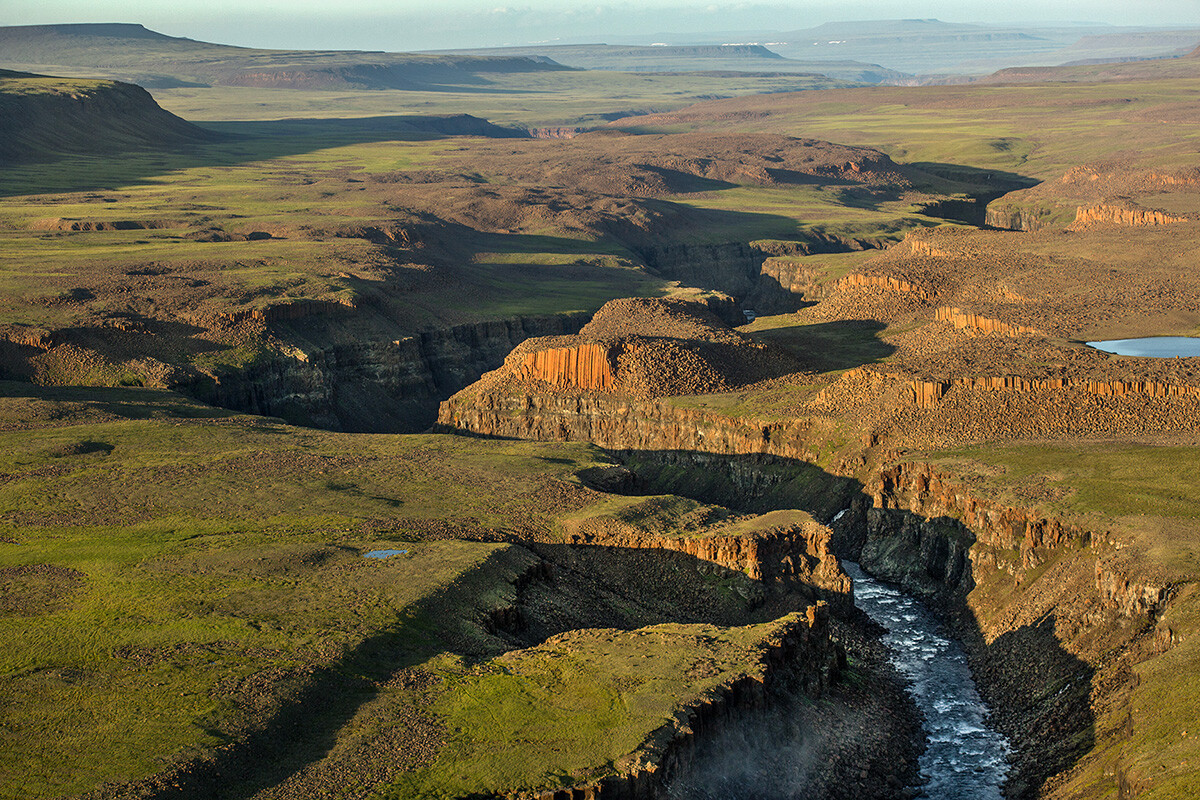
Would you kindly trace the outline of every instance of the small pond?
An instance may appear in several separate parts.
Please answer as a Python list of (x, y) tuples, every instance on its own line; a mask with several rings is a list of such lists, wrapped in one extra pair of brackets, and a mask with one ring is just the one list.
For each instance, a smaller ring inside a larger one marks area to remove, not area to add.
[(364, 558), (381, 559), (385, 559), (392, 556), (399, 555), (404, 555), (408, 553), (408, 550), (388, 549), (381, 550), (374, 550), (364, 554)]
[(1178, 356), (1183, 357), (1200, 357), (1200, 337), (1151, 337), (1145, 338), (1086, 342), (1089, 346), (1115, 355), (1130, 356), (1169, 358)]

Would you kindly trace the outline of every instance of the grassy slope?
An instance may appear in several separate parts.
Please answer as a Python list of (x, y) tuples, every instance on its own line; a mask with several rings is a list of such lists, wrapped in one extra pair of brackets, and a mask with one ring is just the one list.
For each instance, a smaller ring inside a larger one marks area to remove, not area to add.
[[(417, 539), (443, 528), (549, 530), (546, 502), (531, 502), (594, 460), (588, 448), (507, 444), (425, 437), (349, 437), (286, 428), (271, 422), (214, 412), (170, 394), (134, 390), (46, 392), (5, 383), (0, 408), (5, 452), (0, 582), (4, 582), (2, 687), (4, 716), (0, 785), (11, 798), (82, 791), (102, 781), (127, 779), (162, 768), (162, 759), (229, 740), (265, 698), (238, 695), (237, 684), (259, 680), (267, 697), (308, 670), (327, 667), (354, 675), (382, 666), (346, 660), (372, 638), (387, 635), (417, 664), (447, 646), (412, 627), (417, 605), (461, 576), (485, 568), (485, 592), (501, 592), (513, 575), (496, 564), (506, 545)], [(460, 609), (441, 609), (468, 627), (497, 600), (484, 595)], [(365, 561), (360, 553), (379, 545), (406, 548), (409, 554), (384, 561)], [(21, 566), (52, 564), (62, 575), (23, 574)]]
[(709, 694), (735, 676), (761, 673), (760, 644), (795, 618), (791, 615), (775, 622), (736, 628), (669, 624), (628, 631), (606, 629), (563, 634), (527, 650), (511, 652), (461, 676), (434, 706), (454, 733), (434, 764), (399, 780), (393, 788), (381, 791), (384, 798), (430, 797), (451, 798), (503, 789), (545, 789), (584, 783), (627, 769), (649, 734), (672, 723), (679, 709)]
[(616, 124), (631, 130), (748, 130), (787, 133), (879, 148), (900, 161), (921, 163), (964, 165), (979, 169), (1008, 171), (1043, 179), (1052, 178), (1081, 163), (1136, 154), (1139, 163), (1166, 168), (1190, 165), (1197, 135), (1186, 122), (1192, 112), (1191, 95), (1200, 84), (1200, 74), (1185, 77), (1062, 86), (1052, 84), (970, 87), (869, 88), (784, 96), (740, 98), (697, 105), (675, 115), (627, 119)]
[[(0, 635), (7, 644), (0, 665), (0, 798), (46, 797), (152, 774), (215, 747), (239, 742), (317, 679), (326, 687), (309, 723), (336, 731), (332, 753), (311, 753), (312, 764), (374, 746), (399, 748), (364, 781), (395, 784), (394, 796), (444, 796), (597, 778), (628, 767), (639, 746), (678, 711), (721, 684), (761, 670), (758, 646), (784, 623), (725, 629), (699, 625), (665, 625), (633, 632), (578, 631), (490, 660), (511, 647), (484, 630), (487, 613), (513, 603), (513, 581), (537, 559), (520, 546), (443, 538), (508, 535), (552, 538), (557, 516), (603, 506), (608, 497), (582, 488), (574, 475), (599, 459), (590, 446), (487, 441), (431, 436), (353, 436), (290, 428), (272, 421), (217, 412), (173, 394), (148, 390), (48, 389), (0, 383), (0, 504), (6, 509), (0, 529)], [(280, 755), (273, 769), (250, 774), (247, 785), (269, 786), (299, 768)], [(362, 558), (375, 547), (406, 551), (383, 561)], [(345, 791), (343, 772), (321, 778), (327, 790)]]

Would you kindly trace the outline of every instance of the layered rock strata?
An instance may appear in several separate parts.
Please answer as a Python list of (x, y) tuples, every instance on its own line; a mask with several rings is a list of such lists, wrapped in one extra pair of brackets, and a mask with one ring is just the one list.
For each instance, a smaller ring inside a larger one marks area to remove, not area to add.
[(749, 531), (724, 533), (719, 530), (699, 536), (658, 534), (608, 517), (595, 518), (564, 524), (567, 540), (570, 544), (579, 544), (681, 552), (732, 571), (741, 572), (753, 580), (807, 593), (813, 592), (836, 604), (846, 604), (852, 600), (853, 583), (841, 568), (832, 548), (832, 531), (803, 512), (791, 512), (787, 517), (776, 520), (769, 515)]
[(343, 345), (273, 358), (243, 370), (222, 375), (210, 382), (201, 380), (181, 388), (219, 406), (336, 430), (392, 432), (421, 432), (435, 421), (438, 401), (476, 380), (485, 372), (498, 366), (515, 347), (530, 337), (568, 334), (579, 329), (587, 321), (587, 314), (566, 314), (549, 317), (522, 318), (471, 324), (417, 334), (400, 340)]

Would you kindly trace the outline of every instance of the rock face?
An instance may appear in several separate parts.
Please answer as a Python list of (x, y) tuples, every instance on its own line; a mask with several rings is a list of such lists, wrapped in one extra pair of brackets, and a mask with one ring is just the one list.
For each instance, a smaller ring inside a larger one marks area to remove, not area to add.
[(785, 313), (795, 310), (802, 299), (812, 297), (815, 286), (793, 274), (805, 267), (794, 262), (778, 261), (778, 257), (846, 252), (886, 248), (889, 242), (874, 238), (855, 238), (816, 233), (794, 241), (759, 241), (747, 243), (701, 244), (679, 244), (644, 247), (639, 252), (646, 264), (665, 278), (680, 281), (683, 285), (717, 290), (731, 295), (762, 313)]
[[(935, 294), (932, 290), (895, 276), (854, 273), (843, 278), (838, 284), (838, 288), (853, 287), (877, 287), (903, 293), (914, 295), (924, 300), (931, 298)], [(924, 249), (925, 253), (931, 254), (926, 243), (913, 239), (911, 245), (916, 252)]]
[(1097, 205), (1095, 206), (1080, 206), (1077, 210), (1075, 222), (1070, 226), (1073, 230), (1092, 224), (1104, 223), (1135, 227), (1165, 225), (1189, 221), (1187, 217), (1172, 215), (1160, 211), (1111, 205)]
[(743, 418), (735, 419), (694, 409), (679, 408), (662, 401), (641, 401), (618, 397), (529, 392), (515, 395), (458, 395), (440, 405), (437, 429), (448, 432), (462, 431), (491, 436), (501, 436), (548, 441), (589, 441), (610, 450), (691, 451), (729, 455), (763, 454), (802, 459), (816, 455), (807, 440), (808, 424), (803, 420), (782, 423)]
[(544, 382), (559, 388), (572, 388), (588, 391), (608, 391), (615, 387), (616, 380), (613, 365), (619, 356), (618, 347), (584, 343), (574, 347), (552, 348), (526, 353), (517, 370), (521, 380)]
[(910, 382), (914, 402), (919, 406), (926, 409), (935, 407), (951, 388), (956, 387), (989, 391), (1010, 391), (1024, 393), (1047, 391), (1077, 390), (1102, 397), (1122, 397), (1132, 395), (1160, 398), (1173, 397), (1200, 397), (1200, 386), (1172, 384), (1155, 380), (1108, 380), (1061, 378), (1038, 379), (1007, 375), (987, 377), (965, 377), (947, 381), (914, 380)]
[(486, 371), (499, 365), (514, 347), (531, 337), (568, 334), (580, 329), (587, 319), (587, 314), (568, 314), (549, 317), (521, 318), (464, 325), (419, 334), (395, 341), (346, 345), (273, 358), (262, 364), (222, 376), (216, 382), (180, 387), (216, 405), (337, 430), (385, 432), (414, 432), (424, 430), (435, 421), (439, 400), (478, 379)]
[(643, 549), (656, 549), (680, 552), (722, 567), (745, 574), (753, 580), (811, 593), (844, 608), (852, 603), (853, 583), (841, 568), (832, 546), (832, 531), (803, 512), (790, 512), (785, 519), (774, 520), (771, 515), (764, 516), (762, 528), (736, 533), (713, 533), (700, 536), (675, 536), (659, 534), (609, 518), (590, 519), (566, 525), (567, 540), (571, 543)]
[(1041, 332), (1031, 327), (1011, 324), (953, 307), (939, 307), (934, 314), (934, 318), (939, 321), (948, 322), (956, 328), (976, 331), (981, 333), (1014, 336), (1022, 334), (1037, 334)]

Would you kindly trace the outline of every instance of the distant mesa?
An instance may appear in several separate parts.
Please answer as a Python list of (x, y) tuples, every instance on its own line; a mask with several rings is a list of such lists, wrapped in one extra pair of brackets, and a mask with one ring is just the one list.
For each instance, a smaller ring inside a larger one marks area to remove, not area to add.
[(79, 68), (97, 76), (132, 82), (143, 81), (156, 86), (189, 85), (223, 85), (310, 89), (424, 89), (447, 85), (485, 84), (489, 73), (562, 71), (568, 68), (549, 60), (517, 56), (497, 57), (439, 56), (357, 51), (308, 51), (264, 50), (209, 43), (163, 35), (139, 25), (115, 23), (0, 27), (0, 66), (20, 66), (51, 71), (65, 67)]
[(0, 163), (36, 160), (66, 153), (108, 153), (148, 147), (175, 146), (213, 140), (216, 135), (169, 113), (160, 107), (144, 88), (112, 81), (60, 78), (0, 70)]

